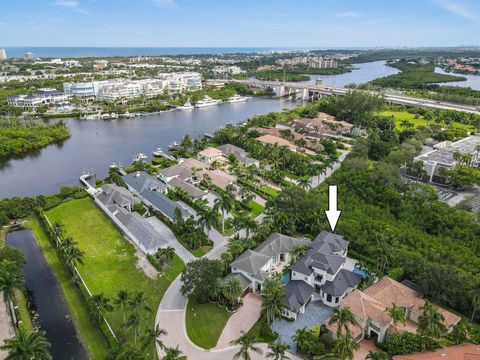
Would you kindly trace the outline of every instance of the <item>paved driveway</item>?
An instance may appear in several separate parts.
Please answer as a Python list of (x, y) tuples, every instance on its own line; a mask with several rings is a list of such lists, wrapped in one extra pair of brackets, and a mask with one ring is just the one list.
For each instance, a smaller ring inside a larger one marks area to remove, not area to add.
[(232, 341), (240, 337), (242, 331), (247, 332), (250, 330), (260, 317), (261, 313), (261, 305), (262, 301), (260, 295), (255, 293), (248, 293), (243, 299), (243, 303), (242, 307), (229, 318), (218, 341), (215, 349), (220, 349), (228, 347)]
[(279, 334), (279, 339), (284, 343), (289, 344), (292, 351), (296, 351), (296, 344), (291, 338), (297, 329), (309, 328), (315, 325), (323, 324), (330, 316), (333, 311), (333, 309), (324, 305), (321, 301), (313, 301), (308, 305), (304, 314), (297, 315), (297, 321), (275, 320), (272, 326), (273, 330)]

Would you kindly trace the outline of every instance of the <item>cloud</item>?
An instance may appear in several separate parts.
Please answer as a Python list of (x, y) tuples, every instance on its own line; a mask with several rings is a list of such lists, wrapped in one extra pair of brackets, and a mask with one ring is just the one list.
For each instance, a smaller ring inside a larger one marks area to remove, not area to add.
[(440, 7), (454, 15), (458, 16), (471, 21), (480, 22), (480, 15), (476, 14), (470, 9), (466, 6), (457, 2), (454, 2), (450, 0), (436, 0), (436, 2)]
[(171, 9), (176, 8), (178, 7), (175, 0), (148, 0), (152, 3), (158, 7), (163, 8)]
[(84, 14), (88, 14), (88, 12), (80, 7), (80, 3), (78, 1), (74, 0), (55, 0), (54, 5), (57, 6), (74, 10), (80, 13)]
[(347, 11), (345, 12), (336, 14), (336, 17), (347, 17), (354, 18), (362, 16), (357, 12), (355, 11)]

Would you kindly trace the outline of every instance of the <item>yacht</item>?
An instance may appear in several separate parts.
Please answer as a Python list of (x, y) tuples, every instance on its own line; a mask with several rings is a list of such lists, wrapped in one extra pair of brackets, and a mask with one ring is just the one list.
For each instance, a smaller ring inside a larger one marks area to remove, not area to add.
[(175, 109), (179, 110), (183, 110), (181, 111), (187, 110), (191, 110), (195, 107), (188, 101), (184, 104), (185, 105), (179, 106)]
[(200, 108), (207, 107), (215, 105), (217, 105), (222, 101), (218, 100), (215, 100), (210, 97), (206, 95), (205, 95), (204, 99), (201, 100), (196, 103), (195, 107)]
[(143, 161), (147, 160), (148, 156), (142, 153), (140, 153), (133, 157), (133, 162), (145, 162)]
[(227, 100), (228, 103), (232, 103), (245, 102), (249, 99), (249, 97), (241, 96), (237, 94), (236, 94), (232, 96)]

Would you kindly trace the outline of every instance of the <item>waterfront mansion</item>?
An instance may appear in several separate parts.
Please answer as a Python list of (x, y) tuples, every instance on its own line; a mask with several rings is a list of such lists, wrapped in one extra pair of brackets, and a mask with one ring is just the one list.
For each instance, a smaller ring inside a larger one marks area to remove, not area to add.
[[(323, 231), (312, 241), (305, 238), (296, 238), (276, 233), (272, 234), (261, 244), (253, 250), (248, 250), (231, 263), (231, 276), (238, 278), (244, 289), (254, 292), (260, 292), (264, 281), (274, 273), (283, 273), (282, 281), (285, 285), (285, 302), (288, 308), (283, 311), (283, 315), (289, 318), (296, 319), (297, 315), (304, 312), (307, 305), (312, 301), (320, 300), (329, 307), (337, 307), (341, 299), (356, 289), (361, 279), (360, 275), (354, 272), (356, 261), (347, 258), (348, 246), (349, 242), (339, 235)], [(300, 246), (307, 246), (305, 254), (297, 259), (292, 256), (292, 250)], [(291, 266), (291, 271), (285, 269)]]

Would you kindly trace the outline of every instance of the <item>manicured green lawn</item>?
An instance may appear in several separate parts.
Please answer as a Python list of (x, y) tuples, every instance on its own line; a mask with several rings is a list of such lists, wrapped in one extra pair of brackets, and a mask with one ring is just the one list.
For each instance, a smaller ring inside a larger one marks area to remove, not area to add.
[(278, 334), (274, 332), (270, 335), (261, 335), (260, 332), (262, 325), (263, 318), (260, 318), (248, 332), (248, 333), (253, 335), (257, 340), (258, 342), (263, 343), (271, 343), (275, 341), (278, 337)]
[(68, 304), (71, 313), (76, 325), (78, 328), (82, 339), (93, 359), (104, 359), (107, 345), (103, 335), (96, 325), (92, 322), (86, 302), (83, 296), (77, 287), (72, 283), (71, 278), (64, 265), (60, 262), (55, 249), (47, 237), (39, 221), (35, 216), (30, 217), (26, 227), (32, 229), (39, 244), (55, 276), (61, 287)]
[(211, 246), (202, 246), (197, 249), (193, 250), (186, 248), (196, 257), (201, 257), (208, 253), (212, 248)]
[[(153, 327), (157, 308), (162, 297), (169, 285), (183, 270), (184, 265), (181, 259), (176, 256), (171, 265), (161, 276), (154, 280), (149, 278), (140, 270), (136, 267), (137, 259), (134, 246), (122, 236), (120, 232), (105, 214), (88, 198), (73, 200), (62, 204), (46, 212), (47, 216), (51, 222), (60, 221), (64, 224), (66, 233), (79, 243), (79, 248), (85, 252), (84, 265), (79, 265), (78, 269), (93, 294), (103, 293), (106, 297), (113, 299), (119, 290), (127, 290), (131, 293), (136, 292), (143, 292), (152, 309), (151, 313), (145, 312), (141, 325), (143, 329)], [(118, 332), (123, 327), (123, 313), (121, 309), (116, 309), (106, 316), (114, 330)], [(133, 328), (127, 332), (133, 343)]]
[[(418, 116), (418, 118), (415, 118), (415, 114), (413, 114), (403, 111), (383, 111), (378, 113), (379, 115), (388, 116), (393, 116), (395, 120), (395, 125), (397, 129), (403, 129), (401, 126), (401, 120), (407, 120), (411, 122), (416, 126), (421, 126), (419, 125), (427, 126), (427, 122), (422, 116)], [(474, 131), (474, 127), (457, 122), (453, 124), (453, 127), (458, 128), (464, 129), (468, 131)], [(432, 120), (429, 124), (435, 124)]]
[(251, 214), (252, 214), (254, 218), (258, 216), (264, 212), (265, 208), (265, 207), (258, 203), (254, 201), (250, 201), (248, 204), (251, 208)]
[(220, 336), (231, 314), (224, 308), (212, 303), (200, 304), (194, 299), (192, 298), (188, 300), (186, 315), (186, 325), (187, 333), (191, 341), (202, 348), (209, 349), (215, 347)]

